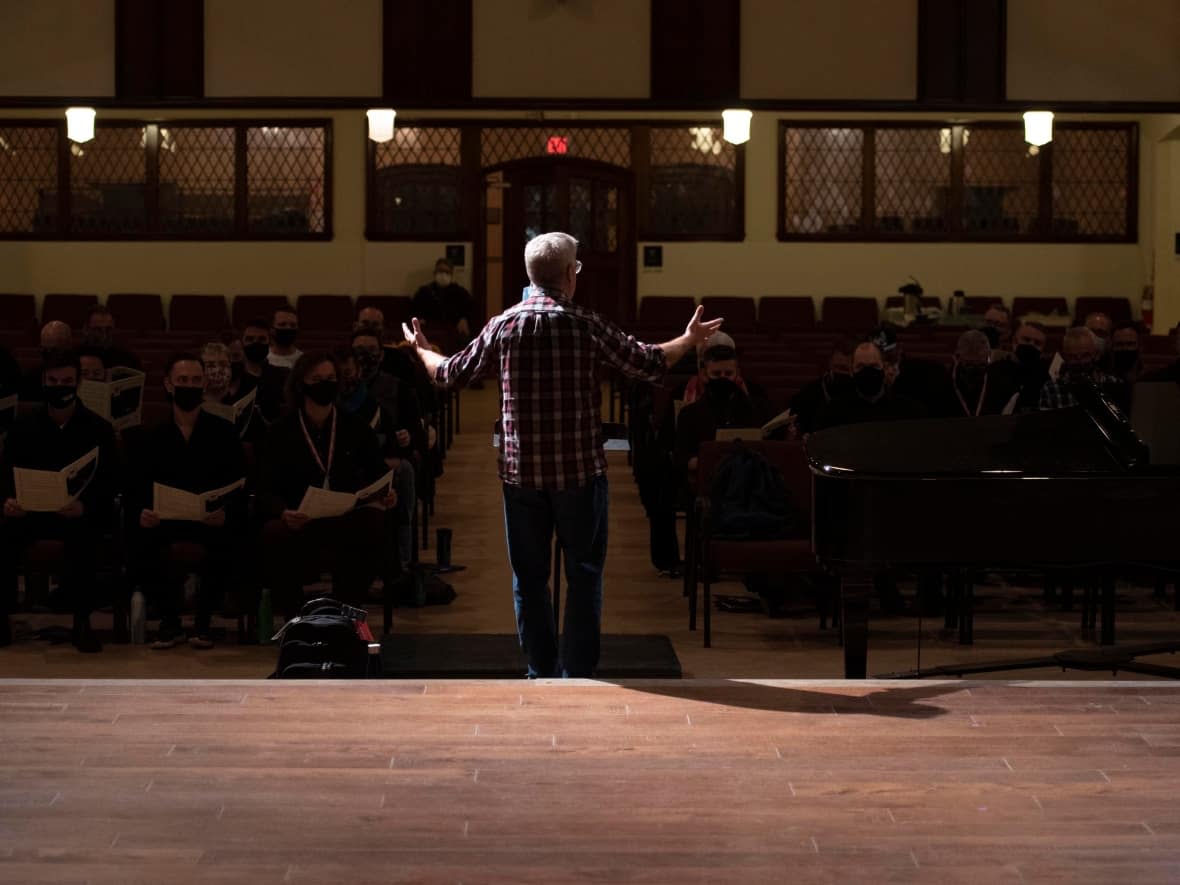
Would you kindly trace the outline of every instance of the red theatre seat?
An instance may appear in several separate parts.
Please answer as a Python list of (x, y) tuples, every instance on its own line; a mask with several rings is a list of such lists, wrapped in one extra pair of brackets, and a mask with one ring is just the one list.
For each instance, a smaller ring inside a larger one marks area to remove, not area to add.
[(723, 328), (732, 332), (753, 331), (757, 326), (756, 303), (752, 297), (727, 296), (703, 296), (700, 303), (704, 306), (704, 319), (710, 319), (720, 317), (724, 318)]
[(281, 308), (291, 308), (292, 306), (288, 297), (284, 295), (237, 295), (233, 300), (231, 315), (234, 327), (238, 329), (244, 328), (247, 323), (256, 317), (265, 317), (269, 325), (274, 311)]
[(683, 327), (689, 321), (696, 306), (696, 299), (691, 296), (647, 296), (641, 299), (638, 320), (642, 326), (660, 326)]
[(107, 306), (111, 311), (119, 329), (140, 332), (165, 330), (165, 320), (161, 296), (157, 294), (112, 293), (108, 296)]
[(862, 336), (874, 328), (879, 323), (879, 309), (877, 300), (871, 297), (851, 296), (827, 296), (822, 301), (822, 323), (825, 328), (857, 336)]
[(194, 294), (176, 294), (171, 297), (169, 305), (169, 329), (175, 332), (217, 332), (227, 328), (230, 324), (224, 296), (220, 295)]
[(1101, 312), (1107, 314), (1115, 325), (1131, 321), (1133, 317), (1130, 301), (1124, 297), (1094, 297), (1084, 296), (1076, 298), (1075, 307), (1075, 322), (1080, 325), (1084, 323), (1085, 316), (1093, 312)]
[(31, 294), (0, 294), (0, 330), (11, 333), (31, 333), (36, 329), (37, 323), (35, 296)]
[(366, 308), (377, 308), (383, 312), (385, 328), (400, 332), (401, 323), (409, 321), (412, 316), (412, 297), (405, 295), (366, 294), (368, 295), (358, 295), (356, 303), (356, 312)]
[(351, 329), (354, 316), (352, 300), (349, 295), (300, 295), (297, 301), (297, 308), (299, 315), (301, 329), (308, 331), (348, 333)]
[(87, 313), (92, 306), (98, 303), (98, 295), (90, 294), (68, 294), (54, 293), (45, 295), (42, 305), (42, 324), (57, 321), (65, 322), (75, 331), (81, 328)]
[(758, 317), (760, 327), (766, 331), (778, 332), (794, 330), (814, 329), (816, 322), (814, 300), (809, 296), (768, 296), (762, 297), (759, 302)]

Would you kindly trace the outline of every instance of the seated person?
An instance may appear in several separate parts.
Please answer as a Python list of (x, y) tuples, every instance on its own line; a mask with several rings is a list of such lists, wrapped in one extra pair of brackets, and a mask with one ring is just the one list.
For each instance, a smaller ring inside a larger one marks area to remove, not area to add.
[[(91, 629), (89, 617), (95, 603), (94, 577), (97, 549), (111, 518), (118, 474), (114, 435), (109, 424), (80, 405), (76, 393), (80, 372), (78, 356), (72, 351), (49, 351), (42, 367), (42, 407), (17, 419), (6, 437), (0, 474), (0, 496), (4, 500), (2, 529), (0, 533), (0, 646), (12, 643), (10, 616), (16, 607), (18, 570), (24, 550), (39, 540), (55, 540), (65, 543), (65, 572), (62, 585), (74, 611), (72, 642), (82, 652), (98, 652), (102, 646)], [(56, 512), (25, 512), (16, 498), (14, 467), (57, 472), (98, 448), (98, 459), (92, 479), (75, 502)]]
[(1095, 386), (1121, 408), (1125, 408), (1127, 398), (1125, 384), (1118, 378), (1100, 369), (1098, 363), (1100, 349), (1097, 336), (1085, 326), (1072, 328), (1065, 334), (1061, 354), (1064, 361), (1057, 379), (1049, 378), (1042, 387), (1039, 406), (1043, 410), (1073, 407), (1079, 405), (1078, 386), (1083, 384)]
[(955, 415), (958, 408), (950, 375), (945, 367), (934, 361), (911, 357), (904, 352), (894, 327), (883, 323), (868, 339), (876, 343), (883, 359), (887, 385), (896, 396), (920, 404), (925, 414), (934, 417), (946, 417)]
[(796, 416), (795, 427), (798, 434), (809, 434), (815, 430), (820, 410), (835, 398), (849, 391), (852, 381), (852, 356), (855, 346), (851, 339), (843, 337), (835, 341), (829, 358), (827, 371), (819, 378), (805, 385), (791, 400), (789, 408)]
[(20, 383), (19, 398), (21, 402), (32, 403), (41, 402), (44, 367), (51, 354), (69, 351), (73, 348), (71, 328), (65, 323), (60, 321), (51, 321), (42, 327), (39, 336), (41, 363), (25, 372)]
[(353, 331), (366, 330), (372, 332), (380, 341), (384, 342), (385, 334), (385, 319), (383, 311), (378, 308), (369, 306), (359, 310), (353, 327)]
[[(301, 589), (306, 577), (315, 576), (323, 566), (332, 572), (335, 595), (350, 601), (363, 601), (373, 578), (381, 574), (385, 566), (382, 550), (385, 545), (385, 512), (371, 507), (358, 507), (340, 516), (312, 519), (298, 509), (310, 485), (338, 492), (356, 492), (387, 472), (375, 433), (364, 420), (335, 407), (339, 390), (337, 361), (331, 354), (317, 353), (303, 355), (291, 373), (293, 408), (271, 427), (268, 435), (257, 504), (265, 521), (262, 538), (263, 582), (275, 591), (276, 607), (290, 618), (296, 615), (304, 602)], [(387, 508), (397, 505), (397, 494), (392, 492), (382, 501)]]
[(272, 366), (290, 370), (303, 352), (296, 347), (299, 328), (298, 316), (295, 310), (289, 306), (276, 309), (272, 316), (270, 333), (270, 346), (266, 361)]
[(141, 369), (141, 364), (137, 357), (128, 350), (115, 344), (115, 319), (109, 308), (100, 304), (94, 304), (89, 308), (81, 330), (82, 345), (97, 351), (106, 369), (119, 368)]
[(173, 564), (174, 545), (185, 543), (199, 545), (204, 553), (196, 569), (200, 581), (191, 646), (200, 649), (212, 648), (210, 633), (212, 613), (230, 581), (241, 552), (246, 518), (246, 498), (241, 491), (230, 497), (226, 505), (208, 514), (202, 522), (164, 519), (153, 507), (155, 483), (199, 495), (226, 486), (244, 477), (246, 468), (238, 433), (232, 424), (201, 409), (205, 394), (203, 366), (195, 354), (183, 353), (171, 356), (165, 369), (164, 386), (172, 407), (166, 420), (136, 436), (132, 447), (126, 511), (129, 525), (129, 545), (137, 578), (156, 597), (161, 619), (158, 636), (151, 648), (168, 649), (185, 640), (181, 619), (184, 575), (189, 566)]
[(252, 377), (244, 382), (245, 374), (245, 363), (244, 346), (242, 337), (235, 329), (226, 329), (218, 337), (219, 342), (226, 346), (229, 356), (231, 376), (231, 383), (250, 384), (256, 384), (256, 380)]
[(1013, 351), (1005, 358), (991, 361), (987, 378), (990, 387), (1009, 396), (1009, 400), (1002, 409), (1000, 413), (1012, 414), (1038, 410), (1041, 389), (1048, 378), (1048, 366), (1042, 355), (1047, 343), (1047, 338), (1044, 327), (1038, 323), (1025, 321), (1018, 326), (1013, 336)]
[(985, 311), (981, 331), (987, 336), (993, 351), (992, 356), (994, 362), (1005, 358), (1010, 355), (1012, 327), (1011, 311), (1003, 303), (997, 303), (992, 305)]
[[(1144, 376), (1141, 380), (1154, 382), (1169, 381), (1180, 383), (1180, 356), (1169, 364)], [(1180, 323), (1171, 332), (1176, 354), (1180, 354)]]
[(374, 399), (395, 429), (394, 451), (397, 458), (414, 462), (425, 456), (427, 445), (426, 433), (418, 400), (413, 387), (382, 369), (382, 350), (379, 339), (368, 328), (353, 332), (350, 341), (351, 351), (355, 358), (361, 384)]
[[(736, 345), (733, 338), (726, 333), (719, 331), (697, 347), (697, 373), (689, 379), (677, 398), (688, 404), (694, 402), (702, 396), (709, 380), (704, 353), (712, 347), (727, 347), (736, 354)], [(739, 373), (731, 379), (745, 391), (746, 386)]]
[(689, 472), (695, 471), (701, 443), (715, 439), (718, 428), (758, 428), (768, 420), (767, 408), (764, 402), (749, 393), (736, 381), (740, 376), (736, 352), (726, 345), (716, 345), (706, 350), (703, 357), (707, 382), (700, 398), (682, 408), (676, 422), (676, 442), (673, 461), (680, 468)]
[(1102, 311), (1094, 311), (1087, 314), (1082, 325), (1093, 333), (1097, 341), (1098, 353), (1096, 364), (1100, 370), (1106, 371), (1110, 369), (1111, 354), (1110, 341), (1113, 329), (1112, 319)]
[(897, 420), (924, 417), (927, 413), (922, 404), (898, 392), (895, 387), (886, 384), (885, 361), (879, 347), (874, 341), (859, 344), (853, 352), (851, 390), (834, 398), (820, 412), (817, 422), (818, 429), (863, 422)]
[(254, 376), (244, 373), (241, 363), (236, 377), (231, 359), (229, 347), (222, 342), (209, 342), (201, 350), (200, 359), (203, 368), (205, 400), (225, 405), (234, 405), (258, 385)]
[(104, 363), (100, 352), (95, 348), (83, 345), (78, 351), (81, 370), (81, 381), (105, 382), (107, 378), (107, 368)]
[(397, 427), (396, 415), (389, 415), (373, 397), (361, 375), (359, 358), (379, 360), (379, 355), (361, 353), (351, 348), (341, 348), (336, 354), (340, 377), (340, 408), (347, 413), (363, 419), (377, 434), (385, 464), (395, 472), (395, 483), (398, 499), (397, 507), (389, 513), (393, 518), (401, 569), (409, 565), (413, 555), (412, 518), (416, 499), (414, 462), (404, 455), (403, 444), (409, 441), (408, 431)]
[(1001, 414), (1015, 394), (1014, 386), (1002, 386), (999, 379), (988, 375), (993, 352), (988, 337), (980, 330), (968, 330), (960, 336), (957, 343), (952, 371), (952, 381), (956, 402), (955, 417)]
[(471, 339), (471, 329), (476, 326), (471, 295), (465, 288), (454, 282), (453, 268), (446, 258), (439, 258), (435, 264), (433, 280), (419, 288), (413, 297), (412, 306), (413, 315), (426, 327), (441, 328), (454, 332), (458, 342), (463, 345)]
[(289, 370), (277, 367), (269, 363), (268, 358), (270, 350), (270, 332), (268, 322), (262, 318), (254, 318), (248, 322), (242, 334), (243, 356), (243, 378), (249, 376), (258, 388), (256, 403), (257, 413), (267, 425), (274, 423), (286, 409), (286, 389)]
[(1140, 356), (1140, 330), (1138, 324), (1131, 322), (1126, 322), (1118, 325), (1114, 330), (1111, 337), (1110, 372), (1124, 382), (1129, 387), (1134, 385), (1143, 374), (1143, 366)]

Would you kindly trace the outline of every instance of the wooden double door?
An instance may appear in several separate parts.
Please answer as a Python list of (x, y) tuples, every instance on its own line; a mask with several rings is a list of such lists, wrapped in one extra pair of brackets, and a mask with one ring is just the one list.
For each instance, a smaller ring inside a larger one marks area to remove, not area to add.
[(578, 279), (575, 300), (618, 323), (629, 323), (635, 316), (635, 253), (633, 177), (629, 170), (590, 161), (554, 157), (523, 161), (505, 166), (503, 294), (505, 308), (518, 300), (528, 282), (523, 263), (523, 248), (531, 238), (545, 232), (564, 231), (579, 240), (578, 257), (583, 267)]

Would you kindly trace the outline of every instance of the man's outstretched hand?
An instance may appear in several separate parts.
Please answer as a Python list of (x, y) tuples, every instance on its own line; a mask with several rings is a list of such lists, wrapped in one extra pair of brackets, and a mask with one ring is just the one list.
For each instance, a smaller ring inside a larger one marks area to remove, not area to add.
[(420, 321), (416, 318), (412, 318), (409, 325), (405, 323), (402, 324), (403, 333), (406, 341), (412, 344), (420, 350), (430, 350), (430, 345), (428, 340), (422, 331)]
[(723, 317), (706, 321), (702, 320), (704, 305), (698, 305), (685, 330), (686, 337), (690, 339), (694, 345), (704, 342), (722, 327)]

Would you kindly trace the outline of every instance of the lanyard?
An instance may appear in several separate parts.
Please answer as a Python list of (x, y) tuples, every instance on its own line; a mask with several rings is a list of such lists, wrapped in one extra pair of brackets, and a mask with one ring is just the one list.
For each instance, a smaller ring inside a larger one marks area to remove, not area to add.
[(329, 489), (329, 474), (333, 463), (336, 433), (335, 411), (330, 416), (331, 423), (327, 464), (321, 459), (318, 450), (310, 436), (304, 418), (302, 409), (299, 410), (299, 419), (305, 440), (318, 466), (324, 474), (323, 489)]
[(957, 396), (965, 414), (969, 416), (980, 416), (987, 390), (987, 377), (985, 376), (981, 390), (974, 413), (970, 411), (965, 400), (956, 384), (954, 387)]

